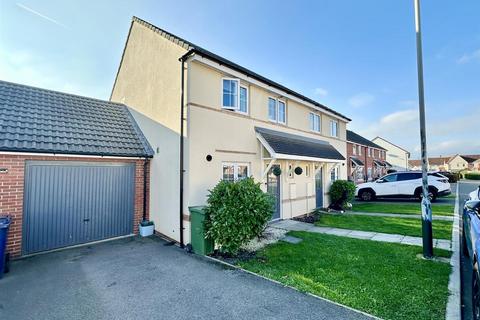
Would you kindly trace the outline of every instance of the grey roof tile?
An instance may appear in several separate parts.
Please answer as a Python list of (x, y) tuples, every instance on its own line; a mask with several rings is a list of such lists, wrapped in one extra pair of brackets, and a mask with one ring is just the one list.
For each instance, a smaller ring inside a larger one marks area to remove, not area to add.
[(347, 130), (347, 141), (359, 144), (370, 147), (376, 148), (382, 150), (386, 150), (386, 149), (365, 138), (354, 132), (350, 130)]
[(341, 153), (326, 141), (287, 133), (259, 127), (255, 127), (255, 131), (261, 135), (269, 145), (276, 153), (307, 157), (328, 159), (335, 160), (345, 160)]
[(125, 105), (69, 94), (6, 82), (0, 80), (0, 151), (90, 155), (137, 157), (151, 157), (154, 152)]

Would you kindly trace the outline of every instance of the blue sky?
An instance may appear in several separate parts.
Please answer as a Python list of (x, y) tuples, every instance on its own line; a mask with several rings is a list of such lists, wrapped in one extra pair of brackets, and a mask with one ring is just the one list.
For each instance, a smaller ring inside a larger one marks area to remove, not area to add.
[[(413, 6), (413, 0), (386, 1), (382, 0), (280, 1), (105, 1), (1, 0), (0, 5), (0, 79), (101, 98), (108, 99), (127, 35), (131, 17), (135, 15), (319, 101), (352, 118), (349, 128), (369, 138), (379, 135), (410, 150), (414, 158), (419, 156), (417, 84)], [(477, 127), (480, 117), (480, 2), (474, 0), (452, 1), (422, 0), (422, 17), (429, 152), (430, 156), (464, 153), (480, 153), (480, 141)]]

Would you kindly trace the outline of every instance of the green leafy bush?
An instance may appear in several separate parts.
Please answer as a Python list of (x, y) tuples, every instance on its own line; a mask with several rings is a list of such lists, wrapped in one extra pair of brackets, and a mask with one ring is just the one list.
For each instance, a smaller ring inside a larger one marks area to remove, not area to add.
[(210, 191), (205, 209), (206, 217), (205, 223), (206, 235), (208, 238), (213, 239), (223, 253), (236, 254), (241, 246), (262, 233), (267, 223), (272, 216), (274, 207), (273, 197), (260, 189), (260, 184), (254, 182), (253, 178), (248, 178), (236, 182), (220, 181), (213, 190)]
[(341, 200), (344, 195), (345, 195), (346, 199), (345, 198), (341, 205), (344, 209), (348, 203), (352, 201), (355, 195), (356, 188), (354, 183), (350, 181), (342, 180), (337, 180), (332, 183), (332, 184), (330, 188), (330, 192), (329, 192), (331, 199), (331, 203), (335, 203)]
[(468, 172), (469, 173), (464, 173), (464, 175), (465, 179), (476, 180), (480, 180), (480, 173)]

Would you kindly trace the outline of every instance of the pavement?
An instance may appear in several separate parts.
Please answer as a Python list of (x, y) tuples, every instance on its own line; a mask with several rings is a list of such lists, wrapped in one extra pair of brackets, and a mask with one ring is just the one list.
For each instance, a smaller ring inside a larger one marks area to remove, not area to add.
[[(302, 231), (342, 236), (352, 238), (363, 239), (383, 242), (396, 243), (410, 245), (422, 246), (422, 237), (414, 237), (401, 235), (366, 231), (362, 231), (338, 228), (324, 227), (318, 227), (313, 224), (292, 220), (282, 220), (271, 223), (270, 227), (282, 229), (290, 231)], [(451, 241), (443, 239), (433, 239), (433, 244), (434, 248), (449, 250), (451, 249)]]
[(175, 246), (171, 246), (157, 237), (145, 238), (132, 237), (123, 239), (29, 257), (12, 262), (11, 271), (0, 280), (0, 320), (19, 319), (226, 319), (372, 319), (366, 315), (334, 303), (295, 290), (243, 271), (219, 264), (206, 258), (190, 254)]
[[(462, 250), (460, 250), (461, 254), (460, 258), (461, 274), (461, 282), (462, 304), (462, 320), (471, 320), (473, 312), (472, 309), (472, 292), (471, 288), (472, 274), (472, 264), (469, 258), (464, 255)], [(480, 185), (480, 181), (468, 181), (462, 180), (459, 184), (460, 212), (461, 214), (464, 202), (468, 199), (468, 194), (472, 191), (476, 189)]]

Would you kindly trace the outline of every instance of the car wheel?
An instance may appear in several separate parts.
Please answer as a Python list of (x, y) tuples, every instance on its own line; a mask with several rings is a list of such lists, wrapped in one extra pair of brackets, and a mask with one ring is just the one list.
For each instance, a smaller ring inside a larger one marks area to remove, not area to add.
[(474, 267), (472, 281), (472, 303), (473, 319), (476, 320), (480, 320), (480, 285), (479, 281), (480, 281), (476, 267)]
[(370, 201), (374, 199), (374, 195), (372, 191), (368, 190), (365, 190), (361, 192), (360, 196), (361, 200), (366, 201)]

